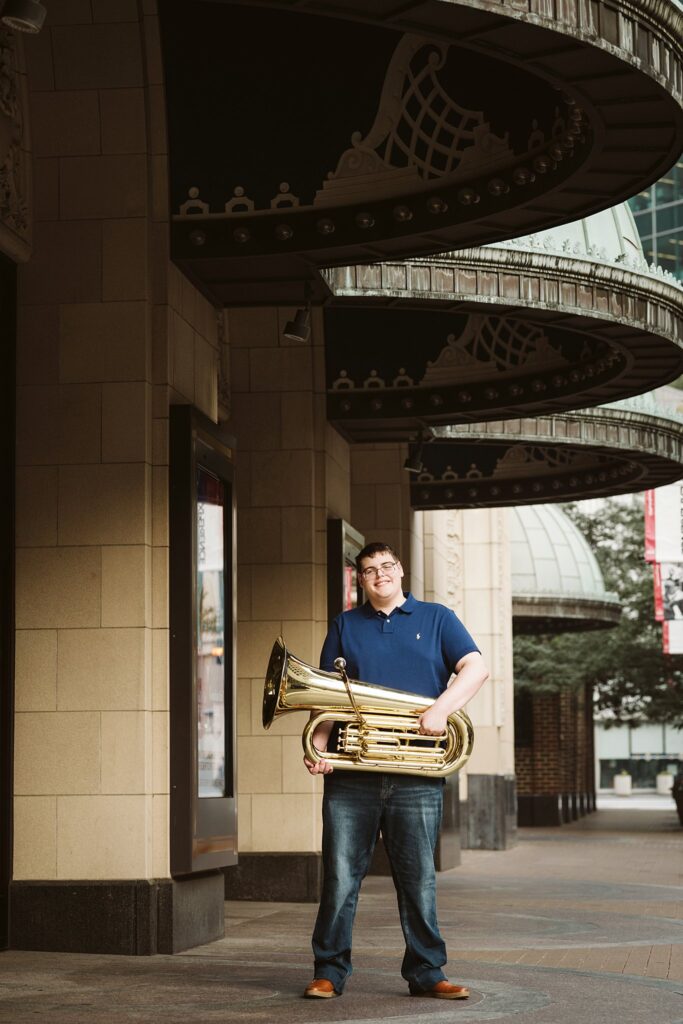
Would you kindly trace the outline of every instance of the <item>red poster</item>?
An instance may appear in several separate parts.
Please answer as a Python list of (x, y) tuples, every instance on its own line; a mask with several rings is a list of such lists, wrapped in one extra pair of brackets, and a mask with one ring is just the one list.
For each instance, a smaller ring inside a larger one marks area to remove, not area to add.
[(658, 563), (654, 563), (654, 595), (655, 617), (655, 621), (664, 621), (663, 591), (662, 586), (662, 576), (661, 565)]
[(351, 566), (344, 566), (344, 591), (343, 608), (345, 611), (353, 609), (356, 605), (355, 594), (355, 569)]

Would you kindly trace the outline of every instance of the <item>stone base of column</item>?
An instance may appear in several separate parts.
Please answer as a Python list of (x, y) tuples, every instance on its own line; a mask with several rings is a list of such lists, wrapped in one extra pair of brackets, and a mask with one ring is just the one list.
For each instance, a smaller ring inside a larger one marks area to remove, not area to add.
[(517, 840), (517, 801), (515, 776), (511, 775), (468, 774), (467, 779), (468, 790), (467, 811), (463, 833), (463, 847), (470, 849), (480, 849), (503, 850), (513, 847)]
[[(449, 870), (460, 865), (461, 861), (460, 808), (458, 772), (445, 779), (443, 810), (441, 828), (434, 857), (437, 872)], [(391, 870), (384, 845), (380, 836), (375, 849), (369, 873), (373, 875), (391, 876)]]
[(320, 853), (254, 853), (250, 854), (240, 854), (238, 864), (223, 869), (225, 880), (225, 899), (276, 902), (319, 902), (322, 888), (322, 858)]
[(594, 811), (596, 807), (595, 793), (587, 792), (571, 792), (569, 793), (541, 794), (530, 794), (518, 795), (518, 823), (520, 827), (530, 827), (557, 826), (570, 823)]
[(222, 937), (224, 933), (224, 885), (222, 873), (216, 871), (182, 880), (52, 881), (13, 881), (10, 888), (10, 948), (26, 950), (131, 955), (148, 955), (178, 952)]
[(559, 826), (563, 824), (562, 800), (560, 794), (527, 794), (518, 796), (517, 800), (518, 806), (518, 826), (525, 827)]

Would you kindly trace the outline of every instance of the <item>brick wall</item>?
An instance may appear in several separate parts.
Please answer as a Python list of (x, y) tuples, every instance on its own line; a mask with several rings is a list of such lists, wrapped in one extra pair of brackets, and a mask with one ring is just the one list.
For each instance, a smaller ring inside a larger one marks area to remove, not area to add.
[(515, 752), (515, 765), (518, 793), (522, 795), (549, 795), (561, 793), (592, 793), (594, 789), (593, 768), (593, 741), (592, 692), (589, 686), (585, 692), (535, 695), (530, 702), (530, 711), (533, 721), (533, 741), (531, 745), (517, 746)]

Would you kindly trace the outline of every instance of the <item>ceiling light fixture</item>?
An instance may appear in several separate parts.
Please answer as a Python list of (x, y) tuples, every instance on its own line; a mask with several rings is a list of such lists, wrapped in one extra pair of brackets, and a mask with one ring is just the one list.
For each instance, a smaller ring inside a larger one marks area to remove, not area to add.
[(426, 424), (422, 420), (418, 420), (421, 427), (420, 433), (416, 438), (414, 443), (409, 445), (409, 450), (408, 457), (405, 459), (403, 467), (408, 473), (419, 474), (425, 471), (425, 466), (423, 460), (424, 445), (435, 440), (435, 435), (431, 427)]
[(310, 314), (308, 309), (301, 308), (296, 311), (294, 319), (288, 322), (285, 326), (283, 335), (286, 339), (303, 343), (307, 342), (310, 335)]
[(0, 18), (3, 24), (9, 28), (18, 31), (33, 34), (40, 32), (46, 17), (46, 8), (37, 0), (6, 0)]
[(423, 449), (423, 444), (421, 443), (409, 446), (409, 454), (404, 463), (404, 469), (410, 473), (419, 474), (423, 472), (424, 466), (422, 461)]
[(309, 284), (306, 282), (304, 293), (305, 303), (305, 307), (298, 309), (295, 314), (294, 319), (287, 322), (283, 331), (283, 337), (289, 340), (302, 343), (306, 343), (309, 339), (311, 331), (311, 293)]

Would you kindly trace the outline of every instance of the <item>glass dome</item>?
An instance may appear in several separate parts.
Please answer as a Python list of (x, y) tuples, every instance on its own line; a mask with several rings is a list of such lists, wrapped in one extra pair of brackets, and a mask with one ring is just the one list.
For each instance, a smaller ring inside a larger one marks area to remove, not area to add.
[(584, 535), (557, 505), (529, 505), (512, 507), (510, 526), (514, 628), (516, 632), (555, 632), (604, 628), (617, 624), (621, 611), (617, 595), (607, 591), (596, 559)]

